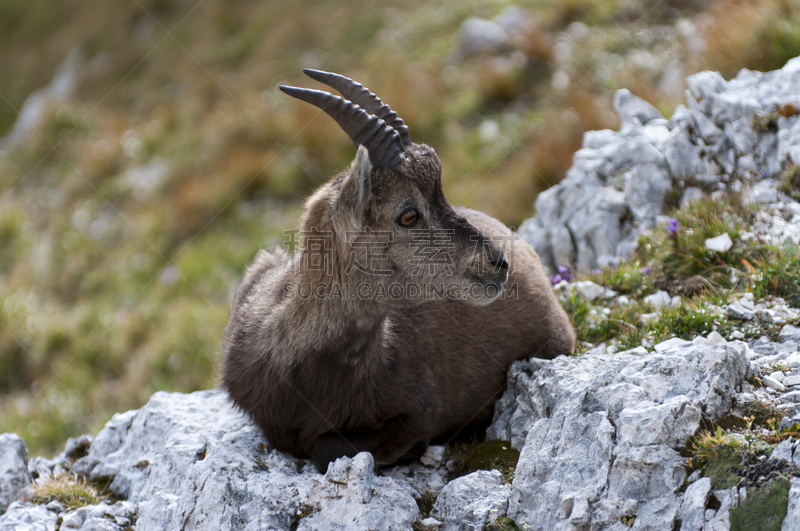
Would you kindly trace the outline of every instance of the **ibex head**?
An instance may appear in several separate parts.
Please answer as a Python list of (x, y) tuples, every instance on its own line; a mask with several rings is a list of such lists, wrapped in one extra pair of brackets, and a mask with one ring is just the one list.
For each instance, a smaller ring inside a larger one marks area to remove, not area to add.
[(313, 253), (330, 252), (335, 263), (331, 280), (362, 290), (357, 296), (385, 303), (392, 307), (407, 307), (434, 300), (460, 300), (472, 304), (488, 304), (501, 295), (508, 276), (508, 263), (497, 244), (490, 241), (463, 217), (457, 214), (444, 197), (441, 180), (441, 164), (434, 150), (426, 145), (411, 143), (407, 127), (392, 109), (360, 84), (340, 75), (307, 69), (305, 74), (339, 91), (344, 98), (323, 91), (281, 86), (285, 93), (319, 107), (334, 119), (358, 147), (358, 153), (350, 169), (319, 190), (309, 199), (302, 227), (302, 253), (313, 261)]

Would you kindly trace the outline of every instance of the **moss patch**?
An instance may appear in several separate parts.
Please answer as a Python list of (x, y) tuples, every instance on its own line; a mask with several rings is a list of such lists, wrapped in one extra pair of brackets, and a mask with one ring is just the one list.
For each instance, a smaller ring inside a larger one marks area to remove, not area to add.
[(519, 457), (519, 452), (506, 441), (493, 440), (484, 442), (457, 446), (450, 449), (450, 457), (455, 459), (456, 471), (452, 474), (452, 479), (471, 473), (477, 470), (497, 470), (501, 472), (505, 483), (509, 483), (513, 480), (516, 467)]
[(708, 459), (705, 468), (705, 475), (710, 479), (713, 490), (727, 489), (737, 485), (742, 481), (742, 477), (738, 473), (741, 459), (738, 453), (728, 448), (720, 450), (717, 454)]
[(505, 516), (501, 516), (491, 520), (485, 524), (484, 531), (522, 531), (526, 527), (519, 527), (516, 522), (509, 518)]
[(783, 520), (786, 516), (790, 483), (786, 477), (782, 476), (770, 484), (750, 491), (744, 504), (732, 510), (730, 514), (731, 531), (779, 531)]

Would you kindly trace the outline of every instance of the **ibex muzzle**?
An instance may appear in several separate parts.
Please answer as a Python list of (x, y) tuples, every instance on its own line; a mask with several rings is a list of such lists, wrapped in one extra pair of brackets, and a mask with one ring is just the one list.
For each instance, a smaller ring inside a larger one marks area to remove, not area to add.
[(504, 385), (507, 368), (514, 360), (532, 356), (549, 358), (572, 351), (575, 339), (569, 320), (557, 301), (535, 252), (501, 223), (479, 212), (451, 206), (443, 196), (440, 163), (432, 148), (410, 141), (407, 127), (394, 111), (360, 84), (336, 74), (305, 69), (307, 75), (339, 91), (345, 98), (314, 90), (281, 86), (285, 93), (319, 107), (333, 118), (359, 148), (351, 168), (324, 185), (308, 200), (301, 224), (299, 251), (289, 256), (280, 251), (260, 252), (246, 272), (234, 300), (224, 340), (224, 385), (235, 403), (254, 418), (272, 447), (312, 459), (321, 472), (333, 458), (371, 451), (379, 465), (387, 465), (419, 453), (430, 440), (488, 420)]

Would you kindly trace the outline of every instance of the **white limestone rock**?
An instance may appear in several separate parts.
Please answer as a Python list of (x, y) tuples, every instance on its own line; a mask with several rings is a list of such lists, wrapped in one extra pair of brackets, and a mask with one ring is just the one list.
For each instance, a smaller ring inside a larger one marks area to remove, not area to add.
[(27, 448), (23, 440), (15, 434), (3, 433), (0, 437), (0, 515), (16, 497), (18, 492), (30, 482), (30, 476), (28, 472), (28, 459)]
[(77, 462), (72, 470), (87, 474), (91, 479), (111, 479), (111, 490), (139, 507), (137, 528), (166, 529), (182, 528), (188, 522), (193, 529), (233, 530), (242, 528), (297, 529), (351, 529), (356, 528), (407, 529), (419, 514), (409, 485), (399, 485), (393, 478), (375, 476), (371, 454), (362, 453), (352, 459), (342, 458), (331, 464), (325, 476), (318, 474), (310, 464), (269, 449), (257, 427), (230, 404), (225, 394), (216, 390), (185, 394), (156, 393), (142, 409), (115, 416), (97, 436), (87, 456)]
[(511, 485), (503, 485), (501, 472), (494, 470), (490, 471), (480, 470), (451, 481), (440, 493), (434, 505), (431, 515), (442, 522), (442, 531), (482, 530), (487, 522), (501, 516), (505, 516)]
[(732, 247), (733, 243), (730, 237), (727, 233), (722, 233), (724, 234), (711, 238), (705, 240), (705, 248), (712, 251), (721, 252), (727, 252)]
[(508, 440), (521, 451), (509, 500), (508, 516), (516, 522), (535, 523), (535, 529), (569, 530), (575, 527), (600, 528), (617, 524), (623, 516), (635, 516), (637, 528), (670, 529), (679, 517), (685, 473), (679, 452), (698, 427), (702, 411), (711, 418), (720, 419), (730, 411), (736, 390), (740, 388), (747, 373), (746, 344), (739, 342), (699, 347), (685, 341), (683, 346), (644, 356), (587, 354), (580, 358), (558, 358), (552, 361), (536, 360), (514, 363), (510, 372), (506, 392), (496, 406), (496, 416), (487, 436)]

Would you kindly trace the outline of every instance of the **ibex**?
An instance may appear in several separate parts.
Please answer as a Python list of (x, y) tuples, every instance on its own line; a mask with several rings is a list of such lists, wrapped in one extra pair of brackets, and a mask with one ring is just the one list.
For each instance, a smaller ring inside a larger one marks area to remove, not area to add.
[(250, 415), (272, 447), (312, 461), (321, 473), (337, 458), (369, 450), (379, 466), (418, 456), (430, 440), (491, 419), (494, 403), (504, 388), (507, 370), (514, 360), (535, 356), (549, 359), (573, 350), (575, 338), (569, 319), (557, 301), (536, 252), (499, 221), (479, 212), (449, 205), (443, 194), (440, 162), (432, 147), (411, 142), (405, 123), (374, 94), (348, 77), (307, 69), (305, 74), (337, 90), (344, 98), (323, 91), (281, 86), (284, 93), (319, 107), (336, 121), (358, 148), (352, 166), (321, 187), (308, 199), (301, 223), (299, 249), (293, 253), (260, 251), (246, 271), (234, 299), (224, 339), (223, 384), (235, 404)]

